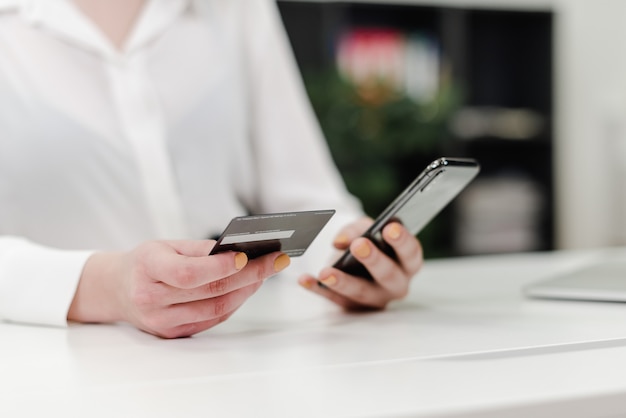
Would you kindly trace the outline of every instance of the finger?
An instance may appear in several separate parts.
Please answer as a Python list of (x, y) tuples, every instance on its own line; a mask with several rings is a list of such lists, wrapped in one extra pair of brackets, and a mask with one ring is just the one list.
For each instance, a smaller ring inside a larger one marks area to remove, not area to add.
[[(319, 282), (323, 286), (318, 285), (320, 292), (316, 292), (324, 295), (330, 298), (337, 303), (336, 295), (351, 302), (349, 304), (341, 303), (341, 306), (345, 306), (352, 309), (356, 306), (378, 309), (384, 308), (392, 298), (388, 291), (375, 283), (356, 276), (349, 275), (337, 269), (332, 268), (328, 268), (321, 271), (318, 278)], [(318, 291), (315, 287), (313, 290)]]
[(298, 283), (304, 288), (329, 300), (347, 310), (354, 310), (363, 309), (365, 305), (358, 304), (352, 300), (341, 295), (329, 289), (329, 288), (320, 286), (318, 281), (315, 277), (308, 275), (303, 275), (298, 279)]
[(192, 257), (197, 257), (204, 256), (208, 255), (213, 248), (216, 242), (215, 240), (170, 240), (172, 241), (165, 241), (180, 254)]
[(166, 329), (170, 329), (176, 327), (187, 324), (204, 322), (217, 320), (225, 315), (232, 313), (237, 309), (253, 294), (260, 288), (263, 282), (257, 282), (253, 284), (233, 291), (219, 297), (172, 305), (164, 311), (163, 323)]
[(408, 275), (412, 277), (419, 271), (423, 264), (423, 249), (418, 239), (414, 236), (404, 227), (398, 223), (394, 222), (385, 226), (383, 230), (383, 237), (387, 243), (391, 245), (397, 256), (400, 264)]
[(408, 275), (400, 264), (388, 256), (374, 245), (370, 240), (363, 238), (358, 238), (350, 245), (350, 250), (354, 257), (369, 271), (375, 282), (380, 288), (385, 289), (392, 298), (401, 298), (406, 295), (408, 288)]
[(180, 325), (154, 334), (160, 337), (169, 339), (174, 338), (178, 338), (189, 337), (196, 334), (216, 326), (228, 319), (236, 311), (234, 311), (217, 318), (199, 322)]
[(164, 301), (168, 305), (183, 303), (212, 298), (221, 296), (251, 285), (255, 283), (263, 281), (286, 268), (290, 263), (290, 258), (286, 254), (277, 252), (258, 258), (249, 261), (245, 268), (234, 274), (205, 284), (195, 288), (187, 289), (181, 289), (168, 286), (163, 296)]
[(188, 289), (197, 287), (202, 285), (231, 275), (242, 269), (248, 262), (247, 256), (243, 253), (227, 252), (210, 256), (204, 255), (198, 257), (179, 254), (174, 247), (164, 243), (158, 248), (158, 243), (153, 246), (147, 246), (140, 256), (140, 266), (148, 277), (156, 281), (160, 281), (174, 287)]
[(362, 235), (372, 223), (374, 221), (368, 217), (363, 217), (355, 222), (351, 223), (346, 226), (342, 228), (335, 238), (333, 242), (335, 248), (344, 250), (348, 248), (351, 242), (356, 238)]

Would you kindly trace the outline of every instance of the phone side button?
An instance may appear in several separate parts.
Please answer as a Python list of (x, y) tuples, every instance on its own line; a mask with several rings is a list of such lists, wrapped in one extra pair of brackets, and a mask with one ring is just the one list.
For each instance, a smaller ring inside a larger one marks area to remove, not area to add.
[(439, 177), (445, 172), (445, 170), (441, 170), (429, 178), (426, 184), (420, 188), (420, 192), (424, 192), (428, 190), (428, 189), (437, 179)]

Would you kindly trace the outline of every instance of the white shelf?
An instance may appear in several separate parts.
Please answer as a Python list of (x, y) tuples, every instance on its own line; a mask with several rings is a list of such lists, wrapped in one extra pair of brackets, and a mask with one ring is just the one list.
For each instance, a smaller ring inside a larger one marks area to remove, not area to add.
[(397, 4), (398, 5), (418, 5), (438, 7), (448, 7), (478, 9), (513, 10), (528, 11), (547, 11), (555, 9), (560, 1), (558, 0), (352, 0), (348, 1), (326, 0), (282, 0), (280, 1), (303, 2), (334, 3), (352, 2), (357, 3)]
[[(551, 11), (555, 13), (554, 30), (554, 46), (555, 154), (554, 161), (556, 220), (556, 248), (589, 248), (619, 245), (626, 245), (626, 143), (626, 52), (620, 41), (626, 38), (626, 26), (623, 19), (626, 14), (626, 1), (622, 0), (364, 0), (351, 0), (360, 3), (398, 4), (475, 9), (534, 11)], [(331, 3), (335, 0), (305, 0), (310, 2)], [(281, 0), (294, 2), (304, 0)]]

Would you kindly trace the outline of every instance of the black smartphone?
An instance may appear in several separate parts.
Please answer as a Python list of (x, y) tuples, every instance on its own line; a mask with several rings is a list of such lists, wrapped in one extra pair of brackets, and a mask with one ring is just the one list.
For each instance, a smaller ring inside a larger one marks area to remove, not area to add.
[[(390, 222), (397, 221), (404, 225), (412, 234), (416, 235), (456, 196), (470, 183), (480, 170), (477, 160), (464, 158), (448, 158), (442, 157), (430, 163), (404, 191), (379, 215), (371, 226), (363, 235), (368, 238), (385, 253), (395, 259), (396, 255), (391, 246), (386, 243), (382, 237), (382, 229)], [(362, 277), (368, 280), (374, 280), (367, 269), (347, 250), (333, 266), (351, 275)]]

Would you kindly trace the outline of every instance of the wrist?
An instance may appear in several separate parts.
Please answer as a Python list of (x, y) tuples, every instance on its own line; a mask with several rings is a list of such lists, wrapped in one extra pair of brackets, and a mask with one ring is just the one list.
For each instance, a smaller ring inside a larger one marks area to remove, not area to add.
[(116, 253), (94, 253), (86, 261), (72, 302), (68, 314), (68, 321), (95, 323), (114, 322), (122, 319), (120, 312), (118, 297), (119, 287), (117, 283), (119, 275), (116, 271), (116, 259), (120, 255)]

